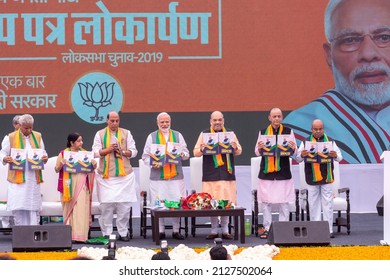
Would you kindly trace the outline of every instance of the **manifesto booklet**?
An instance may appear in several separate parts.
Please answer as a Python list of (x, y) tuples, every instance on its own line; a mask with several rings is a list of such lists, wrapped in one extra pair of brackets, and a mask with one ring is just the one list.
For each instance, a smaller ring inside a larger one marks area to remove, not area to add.
[(31, 170), (43, 170), (44, 168), (44, 163), (42, 160), (43, 154), (43, 150), (41, 149), (28, 149), (27, 152), (27, 157), (28, 169)]
[(63, 154), (63, 157), (65, 161), (65, 163), (63, 166), (63, 170), (64, 172), (73, 173), (78, 173), (79, 171), (79, 169), (78, 164), (79, 166), (78, 160), (79, 158), (78, 153), (80, 152), (71, 151), (67, 151), (65, 150)]
[(278, 155), (281, 157), (287, 156), (288, 157), (292, 156), (294, 154), (294, 150), (288, 145), (288, 142), (291, 141), (295, 142), (295, 138), (293, 135), (289, 134), (279, 134), (281, 135), (277, 135), (278, 151)]
[(260, 130), (258, 138), (258, 142), (262, 141), (264, 143), (265, 147), (261, 149), (260, 150), (260, 155), (263, 156), (275, 156), (276, 148), (276, 136), (274, 135), (262, 135)]
[(219, 151), (218, 147), (219, 147), (218, 141), (219, 137), (218, 138), (218, 133), (203, 133), (203, 142), (206, 146), (203, 151), (203, 154), (206, 155), (215, 155), (219, 153)]
[(149, 156), (150, 154), (150, 165), (153, 166), (159, 166), (159, 167), (163, 166), (165, 159), (166, 149), (166, 145), (162, 144), (151, 144), (150, 151)]
[(165, 159), (165, 163), (179, 165), (182, 163), (181, 159), (182, 147), (180, 144), (180, 143), (171, 142), (167, 142), (167, 149)]
[(88, 173), (93, 172), (94, 168), (93, 170), (92, 160), (94, 157), (94, 153), (91, 151), (79, 151), (78, 154), (78, 164), (76, 168), (77, 171), (83, 173)]
[(308, 156), (304, 157), (305, 162), (310, 163), (327, 163), (332, 162), (333, 158), (328, 154), (333, 150), (333, 143), (332, 141), (328, 142), (314, 142), (306, 141), (305, 144), (305, 148), (308, 152)]
[(12, 158), (12, 162), (9, 163), (9, 168), (10, 170), (19, 171), (23, 171), (25, 170), (26, 162), (26, 150), (23, 149), (11, 148), (11, 152), (10, 155)]
[(222, 154), (231, 154), (233, 153), (233, 149), (231, 145), (231, 143), (233, 140), (235, 135), (233, 131), (230, 131), (226, 132), (220, 132), (218, 133), (219, 145), (219, 153)]

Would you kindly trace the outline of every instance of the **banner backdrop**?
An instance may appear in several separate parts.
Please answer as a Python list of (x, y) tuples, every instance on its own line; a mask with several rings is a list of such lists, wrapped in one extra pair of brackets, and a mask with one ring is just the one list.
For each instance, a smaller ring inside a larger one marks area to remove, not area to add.
[[(325, 40), (322, 22), (327, 0), (272, 0), (175, 0), (102, 0), (0, 0), (0, 113), (8, 116), (6, 125), (2, 120), (0, 135), (9, 131), (11, 115), (27, 113), (45, 116), (39, 124), (48, 134), (50, 123), (59, 118), (64, 129), (63, 135), (52, 136), (54, 142), (62, 141), (74, 126), (75, 115), (82, 122), (79, 126), (92, 133), (104, 125), (107, 113), (112, 110), (120, 111), (124, 116), (128, 114), (136, 118), (150, 114), (154, 117), (160, 111), (175, 112), (181, 117), (175, 121), (183, 127), (187, 127), (186, 113), (196, 120), (197, 114), (208, 115), (215, 110), (226, 112), (241, 112), (238, 117), (246, 123), (245, 130), (251, 130), (251, 139), (243, 140), (250, 143), (246, 160), (251, 156), (256, 139), (257, 131), (268, 123), (267, 112), (273, 107), (280, 107), (286, 113), (297, 108), (314, 99), (333, 86), (332, 74), (325, 61), (322, 46)], [(150, 131), (140, 129), (134, 136), (144, 140)], [(196, 139), (199, 131), (193, 130), (187, 138)], [(258, 116), (256, 112), (262, 112), (263, 119), (252, 120)], [(208, 127), (207, 117), (199, 126)], [(155, 128), (154, 119), (150, 128)]]

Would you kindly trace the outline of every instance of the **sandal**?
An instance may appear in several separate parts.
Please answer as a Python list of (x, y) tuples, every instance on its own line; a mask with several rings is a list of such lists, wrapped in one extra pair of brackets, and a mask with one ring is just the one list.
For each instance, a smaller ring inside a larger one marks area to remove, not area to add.
[(268, 236), (269, 232), (265, 230), (260, 236), (260, 239), (268, 239)]

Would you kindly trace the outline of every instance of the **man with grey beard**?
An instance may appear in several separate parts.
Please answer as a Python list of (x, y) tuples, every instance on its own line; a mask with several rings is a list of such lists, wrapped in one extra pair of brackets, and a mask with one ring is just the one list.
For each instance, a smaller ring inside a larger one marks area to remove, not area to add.
[(335, 83), (335, 89), (331, 89), (312, 102), (290, 113), (285, 119), (285, 124), (294, 129), (297, 139), (303, 141), (310, 133), (310, 124), (313, 119), (320, 118), (326, 123), (328, 123), (327, 134), (336, 141), (343, 154), (345, 163), (381, 163), (380, 156), (389, 145), (390, 134), (390, 0), (330, 0), (325, 12), (325, 34), (328, 41), (323, 46), (327, 63), (333, 72)]

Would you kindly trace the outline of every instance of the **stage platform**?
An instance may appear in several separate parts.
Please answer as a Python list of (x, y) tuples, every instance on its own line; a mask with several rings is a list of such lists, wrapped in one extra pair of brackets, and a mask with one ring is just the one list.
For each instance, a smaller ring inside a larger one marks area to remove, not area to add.
[[(331, 240), (331, 245), (341, 246), (346, 245), (380, 245), (380, 242), (383, 238), (383, 216), (380, 216), (376, 213), (361, 213), (357, 214), (351, 214), (351, 235), (346, 235), (346, 229), (342, 228), (341, 233), (335, 232), (335, 238)], [(198, 247), (213, 246), (213, 241), (204, 239), (211, 229), (206, 228), (198, 228), (196, 231), (196, 236), (189, 235), (185, 240), (175, 240), (171, 238), (171, 230), (167, 230), (166, 233), (168, 245), (174, 247), (180, 244), (184, 244), (192, 248)], [(148, 248), (154, 248), (159, 247), (152, 241), (152, 234), (151, 230), (148, 230), (146, 239), (140, 236), (139, 218), (133, 218), (133, 239), (128, 242), (117, 241), (117, 247), (130, 246)], [(239, 240), (223, 240), (224, 244), (235, 244), (240, 247), (248, 247), (266, 244), (266, 240), (261, 239), (252, 235), (250, 236), (246, 236), (245, 244), (241, 244)], [(0, 252), (12, 252), (12, 235), (5, 235), (0, 232)], [(101, 245), (79, 244), (73, 244), (71, 249), (75, 250), (84, 246), (105, 247)], [(208, 222), (209, 218), (198, 218), (200, 222)], [(97, 231), (93, 233), (93, 237), (98, 236), (102, 233)]]

